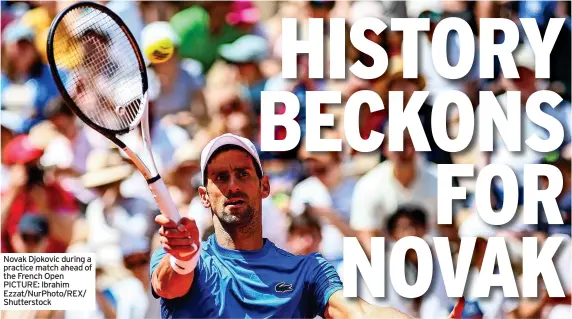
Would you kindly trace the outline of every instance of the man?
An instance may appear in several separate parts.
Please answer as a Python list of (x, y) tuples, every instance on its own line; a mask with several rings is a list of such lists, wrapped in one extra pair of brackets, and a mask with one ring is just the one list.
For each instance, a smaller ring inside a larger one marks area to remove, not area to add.
[(290, 224), (288, 231), (288, 251), (296, 255), (307, 255), (316, 252), (318, 252), (322, 241), (321, 228), (319, 221), (312, 217), (309, 211), (312, 208), (308, 208), (306, 211), (299, 215), (292, 218)]
[(261, 94), (264, 90), (267, 80), (259, 64), (269, 57), (269, 47), (266, 39), (255, 35), (246, 35), (230, 44), (222, 45), (219, 50), (220, 56), (228, 63), (235, 66), (238, 74), (241, 90), (241, 94), (244, 99), (249, 102), (252, 107), (253, 111), (257, 118), (261, 115)]
[[(437, 173), (436, 166), (423, 158), (420, 154), (415, 152), (411, 136), (405, 130), (403, 140), (403, 152), (389, 151), (388, 143), (384, 143), (383, 150), (387, 160), (378, 165), (359, 179), (355, 187), (352, 203), (352, 212), (350, 222), (350, 226), (358, 232), (358, 238), (367, 254), (370, 250), (371, 238), (380, 234), (389, 217), (401, 205), (410, 204), (419, 206), (427, 213), (429, 237), (438, 233), (437, 214)], [(388, 128), (386, 128), (386, 142), (388, 139)]]
[[(388, 287), (384, 297), (376, 298), (372, 296), (362, 278), (358, 276), (358, 296), (371, 303), (378, 306), (392, 307), (415, 317), (423, 319), (437, 319), (446, 318), (448, 312), (451, 300), (447, 297), (440, 266), (432, 246), (433, 270), (431, 284), (426, 293), (419, 297), (414, 299), (401, 297), (392, 286)], [(386, 223), (385, 228), (388, 235), (388, 248), (385, 259), (389, 260), (392, 253), (392, 249), (396, 242), (403, 238), (411, 236), (415, 237), (424, 238), (428, 230), (427, 216), (426, 212), (420, 207), (413, 205), (404, 205), (398, 207), (396, 211), (391, 214)], [(405, 276), (408, 280), (414, 280), (415, 276), (419, 273), (419, 268), (425, 266), (419, 264), (419, 260), (417, 255), (414, 250), (408, 250), (405, 256), (404, 267)], [(343, 269), (341, 264), (338, 269)], [(385, 277), (390, 280), (389, 276)]]
[[(291, 193), (290, 202), (290, 211), (295, 216), (302, 214), (305, 210), (305, 204), (311, 205), (310, 213), (313, 217), (317, 217), (321, 225), (322, 243), (320, 251), (326, 259), (336, 265), (343, 260), (343, 237), (355, 237), (354, 233), (349, 227), (349, 223), (351, 212), (352, 199), (357, 179), (352, 176), (346, 176), (343, 169), (344, 163), (343, 152), (307, 152), (303, 145), (300, 149), (299, 157), (303, 162), (309, 176), (294, 186)], [(334, 139), (342, 137), (335, 131), (327, 129), (324, 133), (324, 139)]]
[(175, 48), (172, 57), (163, 63), (153, 64), (147, 69), (149, 78), (150, 87), (152, 91), (150, 103), (153, 127), (157, 126), (159, 121), (167, 121), (194, 130), (199, 126), (204, 126), (210, 121), (203, 92), (204, 86), (204, 80), (200, 64), (196, 61), (188, 59), (182, 59), (179, 54), (180, 48), (180, 40), (168, 22), (158, 21), (146, 25), (141, 34), (143, 43), (151, 43), (158, 34), (162, 34), (171, 40)]
[(229, 2), (219, 2), (209, 1), (185, 9), (175, 14), (169, 21), (175, 32), (181, 40), (179, 53), (182, 58), (189, 58), (199, 61), (206, 75), (217, 59), (218, 55), (218, 50), (221, 45), (233, 42), (245, 34), (242, 30), (228, 24), (225, 19), (231, 8)]
[(47, 221), (49, 226), (49, 242), (45, 252), (54, 253), (61, 253), (65, 251), (72, 237), (72, 226), (76, 218), (78, 211), (75, 201), (72, 195), (64, 190), (57, 181), (50, 181), (44, 178), (44, 170), (38, 162), (44, 151), (35, 145), (29, 135), (20, 135), (8, 143), (3, 150), (3, 161), (8, 167), (10, 178), (10, 184), (1, 195), (2, 205), (1, 219), (2, 253), (14, 253), (18, 243), (18, 227), (23, 216), (33, 214), (44, 217)]
[(391, 308), (376, 308), (364, 302), (351, 303), (343, 297), (341, 282), (334, 268), (318, 253), (301, 256), (295, 256), (277, 248), (267, 239), (263, 238), (261, 216), (262, 199), (268, 197), (270, 190), (268, 179), (263, 173), (259, 158), (254, 146), (249, 140), (230, 134), (225, 134), (210, 141), (201, 153), (201, 171), (204, 185), (199, 190), (203, 206), (211, 209), (215, 233), (204, 242), (199, 242), (198, 231), (194, 221), (184, 218), (177, 223), (160, 214), (155, 220), (161, 225), (160, 233), (162, 246), (153, 253), (150, 270), (153, 292), (162, 302), (162, 318), (194, 317), (198, 318), (217, 317), (252, 318), (265, 317), (298, 318), (302, 317), (311, 318), (320, 315), (326, 318), (355, 318), (365, 315), (371, 318), (407, 318), (407, 316)]

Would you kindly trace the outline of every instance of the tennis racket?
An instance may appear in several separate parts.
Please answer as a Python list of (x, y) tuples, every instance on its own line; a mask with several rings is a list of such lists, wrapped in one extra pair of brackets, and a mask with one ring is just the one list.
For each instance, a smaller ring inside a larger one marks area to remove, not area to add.
[[(83, 122), (110, 140), (125, 152), (145, 178), (157, 204), (162, 214), (177, 222), (180, 218), (177, 208), (171, 198), (153, 159), (149, 129), (148, 108), (148, 81), (145, 63), (140, 50), (132, 34), (125, 24), (113, 11), (102, 5), (90, 2), (78, 2), (59, 13), (50, 26), (47, 43), (47, 55), (52, 74), (59, 91), (66, 103)], [(146, 165), (138, 155), (118, 138), (136, 129), (140, 128), (144, 152), (151, 165)]]

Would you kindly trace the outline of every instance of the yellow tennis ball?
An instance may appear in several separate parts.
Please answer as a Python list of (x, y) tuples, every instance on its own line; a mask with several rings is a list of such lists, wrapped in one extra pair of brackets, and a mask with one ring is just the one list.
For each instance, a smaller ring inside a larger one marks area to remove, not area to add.
[(144, 50), (146, 56), (149, 61), (154, 64), (158, 64), (163, 63), (167, 61), (172, 57), (174, 50), (174, 45), (170, 38), (165, 36), (166, 37), (158, 38), (157, 40), (146, 43)]

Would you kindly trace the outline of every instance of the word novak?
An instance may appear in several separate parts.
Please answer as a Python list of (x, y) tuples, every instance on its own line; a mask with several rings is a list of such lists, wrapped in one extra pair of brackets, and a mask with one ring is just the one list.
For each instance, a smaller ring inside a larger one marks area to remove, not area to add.
[[(434, 261), (430, 248), (424, 239), (417, 237), (404, 237), (394, 244), (389, 259), (389, 268), (392, 287), (400, 296), (407, 298), (416, 298), (425, 294), (432, 283)], [(372, 238), (371, 265), (356, 238), (347, 236), (344, 240), (344, 297), (357, 297), (357, 271), (359, 270), (372, 296), (377, 298), (385, 296), (385, 259), (384, 238), (378, 237)], [(537, 237), (524, 237), (523, 242), (523, 252), (522, 297), (532, 298), (537, 297), (538, 284), (537, 279), (539, 275), (543, 276), (545, 286), (550, 297), (564, 297), (565, 294), (552, 261), (553, 256), (562, 242), (563, 237), (548, 237), (539, 254), (537, 254)], [(501, 286), (505, 297), (520, 297), (515, 279), (504, 237), (489, 237), (477, 283), (474, 297), (479, 298), (489, 297), (490, 287)], [(448, 237), (434, 237), (434, 246), (447, 295), (452, 298), (463, 297), (476, 241), (476, 237), (462, 237), (456, 270), (453, 263)], [(406, 279), (404, 261), (406, 253), (410, 249), (415, 249), (419, 264), (416, 282), (411, 286)], [(498, 273), (494, 265), (498, 264)]]

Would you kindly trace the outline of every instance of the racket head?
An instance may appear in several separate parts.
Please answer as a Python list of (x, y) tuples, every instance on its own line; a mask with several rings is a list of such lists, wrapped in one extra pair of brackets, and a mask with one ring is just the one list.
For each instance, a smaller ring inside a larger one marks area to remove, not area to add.
[(143, 118), (147, 104), (147, 96), (148, 82), (145, 62), (134, 36), (120, 17), (105, 6), (91, 2), (77, 2), (59, 13), (52, 22), (49, 30), (47, 42), (47, 55), (52, 75), (62, 97), (75, 114), (85, 123), (94, 129), (117, 142), (116, 135), (123, 135), (135, 128)]

